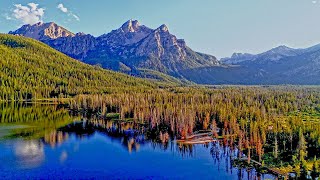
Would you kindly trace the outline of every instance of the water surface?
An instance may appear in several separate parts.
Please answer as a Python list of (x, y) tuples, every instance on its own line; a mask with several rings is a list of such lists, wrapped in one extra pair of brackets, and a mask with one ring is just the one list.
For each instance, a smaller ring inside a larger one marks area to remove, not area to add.
[(228, 147), (223, 147), (222, 142), (215, 142), (203, 145), (181, 145), (177, 144), (171, 134), (162, 130), (165, 128), (151, 128), (146, 125), (141, 125), (130, 122), (114, 121), (72, 115), (69, 110), (51, 105), (29, 105), (15, 106), (2, 106), (0, 130), (0, 170), (0, 179), (7, 179), (113, 179), (237, 179), (275, 179), (271, 174), (260, 175), (253, 169), (239, 169), (232, 166), (231, 159), (238, 153)]

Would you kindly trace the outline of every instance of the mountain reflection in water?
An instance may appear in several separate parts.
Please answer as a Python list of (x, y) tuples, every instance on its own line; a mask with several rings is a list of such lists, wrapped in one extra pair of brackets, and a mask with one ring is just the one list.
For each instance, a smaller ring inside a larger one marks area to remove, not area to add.
[(43, 144), (41, 141), (35, 140), (26, 140), (24, 141), (17, 141), (14, 146), (15, 153), (17, 161), (21, 167), (26, 168), (34, 168), (40, 166), (43, 161), (44, 161), (45, 157)]
[[(105, 179), (192, 179), (196, 177), (202, 179), (275, 179), (271, 174), (259, 175), (254, 169), (236, 168), (232, 166), (232, 158), (237, 156), (237, 150), (226, 145), (226, 142), (214, 142), (201, 145), (185, 145), (176, 143), (174, 132), (171, 132), (169, 127), (163, 124), (153, 127), (147, 125), (132, 122), (108, 120), (97, 117), (67, 115), (64, 109), (45, 107), (46, 114), (43, 110), (31, 111), (40, 113), (31, 117), (39, 117), (39, 114), (45, 114), (47, 123), (39, 123), (34, 119), (30, 118), (29, 128), (16, 129), (9, 137), (0, 141), (0, 179), (28, 179), (37, 178), (50, 179), (54, 178), (69, 179), (88, 179), (92, 178)], [(52, 110), (56, 111), (54, 116), (46, 116)], [(26, 112), (21, 110), (17, 112)]]

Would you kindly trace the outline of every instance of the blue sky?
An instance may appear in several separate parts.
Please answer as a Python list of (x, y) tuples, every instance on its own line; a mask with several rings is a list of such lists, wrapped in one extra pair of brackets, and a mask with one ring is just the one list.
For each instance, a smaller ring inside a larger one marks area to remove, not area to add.
[[(156, 28), (162, 24), (167, 24), (171, 32), (179, 38), (185, 39), (188, 45), (196, 51), (207, 53), (221, 57), (229, 56), (234, 52), (240, 52), (259, 53), (279, 45), (287, 45), (291, 47), (306, 47), (320, 43), (320, 25), (319, 21), (320, 13), (320, 0), (0, 0), (0, 32), (5, 33), (11, 30), (14, 30), (24, 23), (37, 21), (38, 19), (44, 22), (53, 21), (61, 25), (74, 32), (84, 32), (97, 36), (110, 31), (119, 27), (129, 19), (138, 19), (140, 23), (152, 28)], [(34, 9), (32, 17), (27, 17), (22, 14), (16, 14), (22, 11), (14, 13), (15, 9), (22, 9), (25, 8)], [(28, 6), (28, 3), (40, 4), (37, 6)]]

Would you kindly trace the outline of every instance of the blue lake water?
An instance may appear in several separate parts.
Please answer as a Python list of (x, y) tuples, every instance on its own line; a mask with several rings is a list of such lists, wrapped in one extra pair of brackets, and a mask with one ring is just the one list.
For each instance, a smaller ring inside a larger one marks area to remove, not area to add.
[[(26, 129), (20, 130), (21, 126), (13, 134), (1, 138), (0, 143), (0, 179), (226, 179), (275, 179), (275, 177), (269, 174), (259, 175), (254, 170), (240, 169), (233, 167), (231, 163), (231, 157), (236, 156), (236, 151), (232, 151), (227, 147), (223, 148), (220, 142), (211, 143), (204, 145), (193, 145), (183, 146), (176, 143), (174, 139), (168, 138), (168, 134), (162, 133), (153, 139), (148, 136), (143, 128), (138, 131), (134, 131), (132, 124), (121, 123), (117, 122), (108, 122), (101, 128), (87, 121), (83, 122), (74, 121), (67, 125), (54, 129), (48, 127), (39, 129), (33, 125)], [(0, 131), (8, 131), (8, 123), (3, 123), (0, 126)], [(131, 135), (130, 132), (136, 132)]]

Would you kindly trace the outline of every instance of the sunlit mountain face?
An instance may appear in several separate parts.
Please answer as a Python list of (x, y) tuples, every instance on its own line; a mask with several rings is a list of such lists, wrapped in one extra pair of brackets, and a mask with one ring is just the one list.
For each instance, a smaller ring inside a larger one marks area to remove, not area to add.
[(93, 65), (100, 65), (105, 68), (120, 71), (126, 72), (130, 74), (139, 74), (139, 69), (150, 69), (173, 75), (177, 77), (181, 77), (179, 72), (184, 69), (215, 66), (220, 64), (215, 57), (194, 51), (188, 47), (183, 39), (179, 39), (174, 35), (170, 33), (169, 29), (166, 25), (162, 25), (156, 29), (152, 29), (144, 25), (142, 25), (136, 20), (129, 20), (119, 28), (96, 38), (89, 34), (79, 33), (75, 34), (54, 23), (39, 23), (32, 25), (25, 25), (15, 31), (8, 32), (11, 34), (17, 34), (32, 38), (39, 40), (64, 53), (72, 57)]

